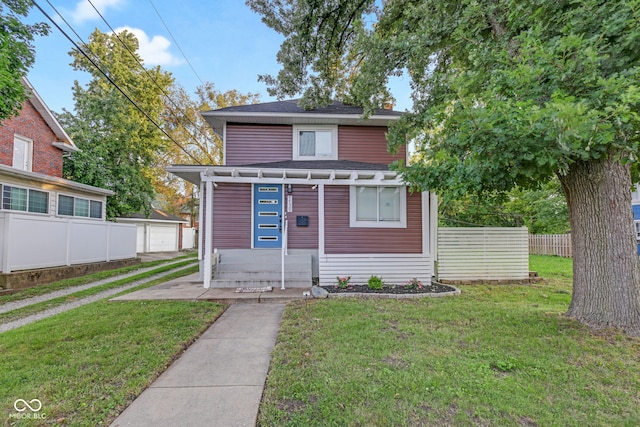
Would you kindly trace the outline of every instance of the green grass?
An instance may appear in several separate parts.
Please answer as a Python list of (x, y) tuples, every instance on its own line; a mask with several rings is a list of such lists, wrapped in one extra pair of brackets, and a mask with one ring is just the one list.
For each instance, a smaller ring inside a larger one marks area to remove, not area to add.
[[(27, 400), (36, 398), (42, 401), (42, 411), (47, 417), (45, 422), (68, 426), (89, 426), (106, 425), (140, 394), (161, 372), (221, 314), (224, 306), (207, 302), (168, 302), (156, 301), (113, 303), (102, 300), (0, 335), (0, 401), (3, 407), (0, 416), (7, 425), (15, 421), (8, 416), (16, 413), (12, 403), (19, 398)], [(38, 425), (32, 420), (17, 421), (15, 425)]]
[(285, 312), (260, 409), (259, 424), (263, 426), (441, 426), (633, 426), (640, 424), (640, 342), (611, 331), (594, 332), (563, 316), (570, 302), (571, 278), (566, 276), (571, 260), (532, 257), (532, 268), (551, 278), (547, 282), (525, 286), (461, 286), (462, 293), (459, 297), (412, 300), (381, 300), (329, 299), (289, 305)]
[(555, 256), (534, 255), (530, 255), (530, 270), (538, 272), (539, 276), (546, 279), (557, 278), (572, 278), (573, 274), (573, 266), (572, 259)]
[[(87, 289), (71, 294), (45, 301), (33, 304), (25, 307), (0, 314), (0, 322), (7, 322), (62, 305), (69, 302), (82, 298), (91, 296), (103, 291), (126, 285), (135, 281), (143, 280), (149, 277), (192, 264), (194, 260), (186, 260), (170, 265), (164, 265), (152, 270), (125, 278)], [(170, 280), (175, 277), (185, 276), (185, 272), (180, 271), (177, 276), (168, 275), (149, 283), (156, 284)], [(186, 274), (190, 274), (197, 271), (199, 267), (195, 266)], [(150, 286), (148, 283), (144, 286)]]
[(93, 282), (109, 278), (141, 269), (160, 265), (175, 261), (193, 258), (197, 256), (197, 252), (167, 260), (163, 260), (151, 261), (130, 266), (111, 270), (103, 271), (85, 275), (80, 277), (65, 279), (47, 284), (44, 284), (22, 290), (9, 294), (0, 296), (0, 305), (10, 302), (33, 297), (59, 290), (82, 285)]

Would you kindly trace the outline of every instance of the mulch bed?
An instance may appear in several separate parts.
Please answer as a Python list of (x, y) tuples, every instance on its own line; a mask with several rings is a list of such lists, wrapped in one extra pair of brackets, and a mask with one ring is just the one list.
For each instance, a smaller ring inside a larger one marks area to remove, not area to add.
[(383, 294), (411, 294), (434, 293), (452, 292), (456, 290), (454, 287), (437, 283), (433, 283), (420, 287), (411, 287), (399, 285), (385, 285), (381, 290), (372, 290), (366, 285), (348, 285), (347, 287), (343, 288), (333, 285), (321, 287), (331, 293), (360, 293)]

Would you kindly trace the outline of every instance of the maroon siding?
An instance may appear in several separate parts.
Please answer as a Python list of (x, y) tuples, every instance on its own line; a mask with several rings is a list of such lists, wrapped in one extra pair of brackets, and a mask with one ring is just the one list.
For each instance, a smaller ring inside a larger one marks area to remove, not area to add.
[[(313, 190), (311, 186), (293, 185), (293, 212), (287, 214), (289, 227), (288, 240), (288, 247), (294, 249), (318, 249), (318, 193), (317, 189)], [(296, 224), (296, 215), (309, 216), (309, 227), (298, 227)], [(288, 194), (285, 191), (285, 198)]]
[(214, 213), (213, 220), (213, 247), (221, 249), (247, 249), (251, 248), (251, 184), (239, 184), (219, 183), (213, 192)]
[(32, 171), (55, 177), (62, 177), (62, 151), (51, 144), (55, 141), (59, 141), (55, 134), (42, 117), (33, 106), (31, 102), (27, 100), (18, 116), (7, 119), (0, 124), (0, 164), (12, 166), (13, 160), (14, 133), (33, 140)]
[(325, 186), (325, 254), (334, 254), (380, 253), (409, 254), (417, 254), (422, 253), (422, 228), (421, 193), (407, 194), (407, 228), (350, 228), (349, 222), (349, 186)]
[(389, 164), (397, 159), (405, 160), (406, 156), (406, 146), (400, 147), (397, 154), (393, 156), (387, 151), (387, 144), (386, 137), (387, 127), (376, 127), (340, 126), (338, 129), (338, 142), (339, 140), (338, 155), (340, 160), (347, 160), (381, 164)]
[(293, 132), (291, 126), (281, 126), (232, 124), (228, 124), (226, 128), (226, 152), (225, 165), (238, 165), (282, 161), (292, 159), (292, 138)]

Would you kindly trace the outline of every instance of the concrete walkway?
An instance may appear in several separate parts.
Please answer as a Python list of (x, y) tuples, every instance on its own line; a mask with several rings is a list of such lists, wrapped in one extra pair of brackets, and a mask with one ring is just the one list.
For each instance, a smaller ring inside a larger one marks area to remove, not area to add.
[(311, 285), (307, 288), (290, 288), (283, 290), (274, 287), (271, 292), (236, 292), (236, 288), (204, 288), (197, 272), (191, 275), (186, 276), (151, 287), (129, 293), (113, 299), (110, 301), (172, 300), (182, 300), (191, 301), (202, 300), (218, 302), (228, 304), (249, 303), (271, 303), (280, 304), (299, 299), (310, 299)]
[(111, 427), (138, 426), (187, 426), (191, 427), (206, 426), (254, 426), (280, 322), (285, 304), (236, 304), (230, 306), (218, 320), (172, 365), (112, 423)]

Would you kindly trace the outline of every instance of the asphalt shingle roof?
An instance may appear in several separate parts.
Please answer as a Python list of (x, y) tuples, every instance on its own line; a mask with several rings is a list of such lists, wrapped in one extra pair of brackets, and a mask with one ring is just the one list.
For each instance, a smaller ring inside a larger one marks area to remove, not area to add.
[[(246, 105), (228, 107), (209, 111), (216, 112), (260, 113), (304, 114), (350, 115), (363, 115), (363, 107), (344, 104), (335, 100), (331, 105), (324, 107), (320, 107), (310, 110), (306, 110), (298, 106), (299, 99), (288, 100)], [(401, 116), (403, 112), (385, 109), (379, 109), (374, 114), (381, 116)]]

